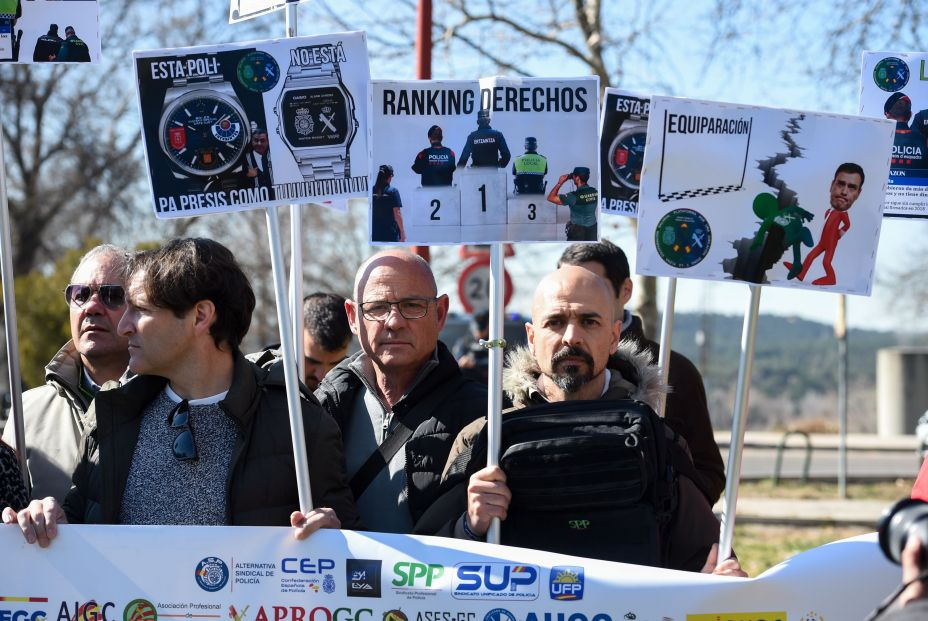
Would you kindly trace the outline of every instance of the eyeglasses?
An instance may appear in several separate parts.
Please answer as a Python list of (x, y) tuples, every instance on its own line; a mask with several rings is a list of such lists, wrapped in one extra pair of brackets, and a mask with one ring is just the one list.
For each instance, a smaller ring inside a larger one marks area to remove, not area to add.
[(182, 400), (171, 412), (168, 417), (168, 423), (172, 429), (178, 429), (182, 430), (180, 434), (176, 436), (173, 445), (173, 453), (175, 458), (179, 461), (191, 461), (196, 460), (198, 456), (192, 429), (189, 423), (189, 405), (187, 400)]
[(437, 298), (424, 298), (412, 297), (393, 302), (382, 300), (359, 303), (362, 315), (366, 319), (374, 321), (385, 321), (389, 316), (394, 305), (402, 317), (406, 319), (418, 319), (426, 316), (431, 303), (437, 300)]
[(125, 290), (123, 286), (112, 284), (93, 285), (81, 284), (69, 284), (64, 291), (66, 301), (68, 304), (79, 308), (89, 301), (93, 294), (97, 293), (101, 302), (110, 310), (115, 310), (125, 305), (126, 301)]

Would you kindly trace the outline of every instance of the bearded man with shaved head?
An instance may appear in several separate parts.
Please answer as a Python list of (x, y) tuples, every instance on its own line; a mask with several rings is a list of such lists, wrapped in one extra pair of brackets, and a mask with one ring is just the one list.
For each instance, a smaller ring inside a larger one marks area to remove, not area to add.
[(344, 438), (348, 476), (362, 519), (369, 531), (432, 534), (440, 524), (432, 526), (441, 475), (454, 439), (464, 426), (486, 413), (486, 387), (464, 378), (450, 350), (437, 339), (448, 315), (449, 296), (439, 293), (429, 264), (416, 255), (398, 249), (375, 254), (357, 269), (353, 297), (345, 305), (351, 330), (358, 338), (362, 349), (330, 371), (314, 393), (323, 406), (338, 422)]
[[(531, 323), (526, 323), (527, 347), (516, 350), (508, 356), (502, 384), (514, 407), (503, 414), (533, 405), (581, 400), (609, 400), (630, 399), (644, 402), (654, 407), (660, 394), (666, 391), (658, 369), (650, 363), (650, 355), (637, 352), (634, 344), (620, 344), (621, 321), (614, 316), (613, 295), (609, 285), (593, 272), (578, 266), (565, 266), (542, 279), (534, 294)], [(459, 509), (463, 511), (454, 527), (454, 535), (460, 538), (483, 539), (493, 518), (505, 520), (513, 495), (506, 483), (506, 474), (499, 466), (486, 467), (485, 419), (479, 419), (463, 430), (456, 441), (444, 474), (446, 484), (466, 476), (466, 501)], [(745, 575), (735, 558), (717, 562), (717, 541), (719, 525), (707, 501), (690, 479), (681, 474), (677, 480), (676, 505), (664, 530), (670, 550), (665, 567), (729, 575)], [(622, 365), (609, 360), (612, 355), (622, 359)], [(552, 498), (552, 511), (559, 500)], [(673, 439), (673, 432), (668, 430), (668, 438)]]

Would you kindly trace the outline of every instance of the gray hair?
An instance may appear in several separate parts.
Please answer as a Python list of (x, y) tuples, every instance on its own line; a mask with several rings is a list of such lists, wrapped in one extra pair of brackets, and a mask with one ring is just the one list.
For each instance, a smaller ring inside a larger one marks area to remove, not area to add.
[(121, 280), (125, 281), (128, 276), (128, 259), (129, 255), (126, 250), (118, 246), (111, 244), (101, 244), (91, 249), (81, 257), (78, 265), (72, 274), (72, 282), (76, 273), (87, 263), (102, 257), (111, 257), (119, 274), (121, 275)]

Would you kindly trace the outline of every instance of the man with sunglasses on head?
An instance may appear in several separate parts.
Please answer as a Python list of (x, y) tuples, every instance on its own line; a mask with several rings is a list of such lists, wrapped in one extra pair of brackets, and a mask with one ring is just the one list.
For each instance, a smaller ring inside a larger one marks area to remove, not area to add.
[[(125, 250), (112, 245), (100, 245), (87, 252), (81, 259), (65, 291), (65, 299), (69, 309), (71, 339), (62, 346), (45, 368), (45, 385), (26, 391), (23, 395), (23, 409), (26, 449), (32, 485), (32, 496), (36, 498), (52, 496), (62, 501), (71, 486), (71, 475), (80, 457), (80, 439), (89, 425), (86, 411), (103, 383), (119, 379), (126, 370), (129, 358), (126, 337), (117, 333), (117, 325), (125, 309), (125, 285), (127, 258)], [(2, 440), (14, 444), (14, 425), (7, 423)]]
[(282, 365), (260, 368), (242, 357), (239, 346), (249, 327), (256, 297), (229, 249), (209, 239), (182, 239), (133, 256), (129, 270), (126, 311), (118, 325), (119, 333), (128, 338), (129, 367), (137, 376), (123, 386), (99, 392), (90, 410), (96, 425), (85, 438), (83, 455), (73, 475), (74, 485), (61, 508), (53, 498), (35, 500), (24, 511), (3, 510), (3, 523), (19, 523), (27, 541), (45, 546), (56, 534), (56, 522), (146, 525), (292, 525), (299, 539), (322, 527), (360, 527), (344, 472), (344, 460), (338, 428), (312, 400), (302, 400), (304, 433), (315, 511), (300, 513)]
[(445, 523), (436, 504), (441, 474), (455, 436), (467, 424), (486, 413), (487, 388), (463, 377), (452, 353), (437, 339), (448, 315), (448, 295), (439, 295), (431, 269), (425, 260), (406, 251), (392, 250), (376, 254), (359, 267), (354, 283), (354, 299), (345, 302), (351, 332), (357, 335), (362, 349), (329, 372), (315, 393), (326, 410), (335, 418), (342, 430), (350, 485), (363, 521), (370, 531), (383, 532), (432, 534)]

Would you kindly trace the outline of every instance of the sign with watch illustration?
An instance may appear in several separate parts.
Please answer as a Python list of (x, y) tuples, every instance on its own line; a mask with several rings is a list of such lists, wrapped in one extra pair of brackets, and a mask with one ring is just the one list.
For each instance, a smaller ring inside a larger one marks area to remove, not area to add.
[(356, 32), (237, 44), (134, 52), (143, 138), (157, 218), (182, 217), (296, 203), (366, 196), (368, 192), (369, 162), (367, 138), (369, 71), (365, 34)]
[(605, 89), (600, 134), (600, 164), (602, 184), (601, 209), (604, 214), (637, 217), (640, 183), (646, 142), (650, 103), (650, 96), (633, 93), (609, 87)]

